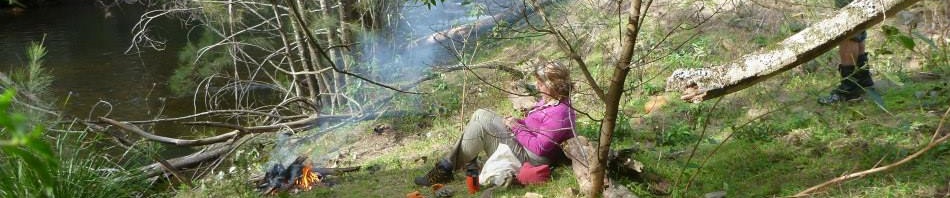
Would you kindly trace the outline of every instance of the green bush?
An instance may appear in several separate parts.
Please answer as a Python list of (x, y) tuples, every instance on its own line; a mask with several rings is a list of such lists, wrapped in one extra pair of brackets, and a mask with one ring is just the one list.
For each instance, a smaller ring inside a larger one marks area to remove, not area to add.
[(12, 82), (6, 82), (2, 85), (5, 89), (0, 97), (0, 168), (0, 197), (129, 197), (139, 195), (134, 191), (144, 191), (146, 187), (138, 178), (106, 157), (98, 156), (96, 140), (85, 137), (90, 133), (64, 133), (48, 134), (42, 124), (46, 119), (25, 108), (19, 108), (24, 100), (16, 100), (17, 95), (15, 90), (22, 90), (41, 99), (46, 98), (52, 78), (43, 67), (43, 58), (47, 55), (46, 51), (41, 42), (31, 44), (27, 49), (28, 67), (14, 72), (11, 76)]
[(69, 138), (64, 135), (57, 138), (57, 151), (48, 143), (44, 135), (44, 126), (31, 125), (24, 115), (11, 111), (14, 91), (6, 90), (0, 98), (0, 125), (2, 129), (0, 133), (0, 168), (0, 186), (0, 196), (5, 197), (126, 197), (133, 196), (133, 190), (141, 190), (144, 186), (132, 181), (133, 176), (116, 168), (109, 168), (111, 163), (107, 159), (93, 156), (80, 156), (80, 154), (87, 153), (88, 149), (77, 148), (70, 152), (64, 149), (71, 143), (65, 141), (82, 138)]
[(700, 138), (698, 135), (694, 134), (691, 127), (684, 123), (676, 123), (666, 130), (661, 133), (659, 139), (661, 145), (667, 145), (671, 146), (680, 145), (686, 143), (694, 142)]

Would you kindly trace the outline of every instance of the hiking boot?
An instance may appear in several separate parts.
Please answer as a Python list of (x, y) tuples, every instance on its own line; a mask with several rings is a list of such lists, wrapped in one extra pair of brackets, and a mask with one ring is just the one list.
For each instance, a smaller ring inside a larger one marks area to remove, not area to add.
[(857, 69), (852, 76), (858, 85), (864, 88), (868, 88), (873, 87), (874, 83), (870, 73), (869, 66), (867, 66), (868, 57), (868, 53), (863, 53), (857, 57), (856, 62)]
[(452, 164), (446, 160), (442, 160), (433, 167), (426, 175), (415, 178), (414, 183), (421, 186), (430, 186), (434, 184), (450, 182), (453, 178), (453, 171)]
[(481, 169), (481, 168), (478, 163), (477, 158), (473, 160), (466, 164), (466, 170), (465, 172), (466, 176), (470, 176), (477, 177)]
[(866, 53), (857, 57), (857, 66), (843, 65), (839, 65), (839, 74), (842, 78), (838, 87), (831, 91), (830, 95), (818, 99), (818, 102), (825, 105), (848, 101), (856, 101), (862, 99), (862, 97), (868, 89), (872, 89), (873, 83), (869, 70), (866, 65), (868, 58)]
[(847, 95), (833, 92), (829, 95), (824, 97), (820, 97), (818, 100), (819, 103), (824, 105), (828, 105), (842, 102), (857, 101), (861, 100), (863, 96), (859, 95), (855, 96), (856, 95)]

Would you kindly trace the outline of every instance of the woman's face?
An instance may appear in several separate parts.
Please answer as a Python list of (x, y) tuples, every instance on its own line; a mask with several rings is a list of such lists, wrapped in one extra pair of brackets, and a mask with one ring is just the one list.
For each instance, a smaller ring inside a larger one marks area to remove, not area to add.
[(553, 92), (551, 92), (551, 91), (541, 79), (537, 79), (536, 82), (536, 86), (541, 93), (546, 95)]

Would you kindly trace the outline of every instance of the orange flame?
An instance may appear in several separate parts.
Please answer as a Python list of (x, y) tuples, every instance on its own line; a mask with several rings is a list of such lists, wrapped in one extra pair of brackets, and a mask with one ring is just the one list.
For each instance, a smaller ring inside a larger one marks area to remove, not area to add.
[(301, 174), (300, 178), (296, 180), (295, 185), (298, 189), (305, 190), (311, 190), (312, 186), (313, 186), (319, 182), (320, 182), (318, 175), (313, 172), (310, 164), (306, 164), (301, 169), (302, 174)]

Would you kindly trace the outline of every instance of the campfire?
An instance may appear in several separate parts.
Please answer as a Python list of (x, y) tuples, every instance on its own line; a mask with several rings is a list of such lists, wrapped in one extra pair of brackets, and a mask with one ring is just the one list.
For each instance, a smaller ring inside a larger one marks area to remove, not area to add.
[(312, 186), (320, 182), (320, 178), (319, 173), (313, 172), (311, 164), (307, 163), (301, 169), (299, 178), (296, 179), (294, 188), (309, 190), (313, 187)]
[(258, 190), (265, 195), (275, 195), (281, 192), (290, 192), (294, 193), (311, 190), (314, 186), (323, 186), (325, 187), (332, 186), (333, 183), (329, 182), (328, 176), (340, 174), (348, 172), (358, 171), (361, 167), (337, 168), (320, 168), (314, 167), (313, 163), (308, 158), (303, 156), (299, 156), (291, 163), (285, 167), (281, 163), (276, 163), (267, 170), (264, 177), (257, 180), (258, 186)]
[(286, 168), (278, 163), (273, 165), (266, 173), (264, 178), (258, 182), (261, 184), (258, 187), (262, 194), (269, 195), (275, 195), (280, 192), (285, 191), (294, 192), (307, 191), (311, 190), (314, 186), (321, 185), (327, 185), (321, 181), (324, 180), (324, 175), (314, 169), (312, 164), (307, 157), (298, 157)]

